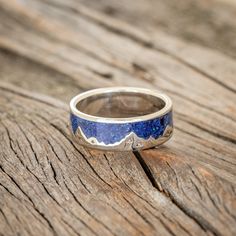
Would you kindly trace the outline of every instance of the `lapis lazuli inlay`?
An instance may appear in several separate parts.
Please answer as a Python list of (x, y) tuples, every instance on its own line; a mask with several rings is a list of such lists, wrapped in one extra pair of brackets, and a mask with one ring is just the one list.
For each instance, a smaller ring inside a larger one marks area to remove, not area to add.
[(136, 134), (139, 137), (147, 140), (151, 137), (156, 139), (162, 136), (167, 126), (173, 126), (172, 115), (172, 111), (160, 117), (151, 120), (135, 122), (125, 123), (104, 123), (86, 120), (79, 117), (71, 113), (71, 123), (72, 129), (75, 134), (79, 126), (87, 139), (92, 137), (96, 138), (98, 142), (102, 142), (106, 144), (113, 144), (120, 141), (132, 132)]

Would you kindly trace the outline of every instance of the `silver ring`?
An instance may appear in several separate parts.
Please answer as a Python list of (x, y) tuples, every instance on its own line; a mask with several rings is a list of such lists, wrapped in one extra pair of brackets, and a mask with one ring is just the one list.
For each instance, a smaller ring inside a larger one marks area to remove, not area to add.
[(74, 137), (80, 144), (93, 148), (105, 150), (122, 151), (146, 149), (157, 146), (167, 141), (172, 135), (173, 130), (172, 109), (172, 102), (169, 97), (156, 91), (141, 88), (127, 87), (110, 87), (91, 90), (80, 94), (71, 99), (70, 106), (71, 113), (70, 118), (71, 130)]

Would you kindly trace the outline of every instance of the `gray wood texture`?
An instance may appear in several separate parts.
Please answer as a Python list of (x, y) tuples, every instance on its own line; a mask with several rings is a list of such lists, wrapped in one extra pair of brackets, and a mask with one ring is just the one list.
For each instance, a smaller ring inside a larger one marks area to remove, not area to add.
[[(213, 19), (220, 19), (227, 27), (232, 40), (228, 43), (223, 40), (228, 35), (220, 35), (216, 23), (205, 22), (207, 36), (200, 29), (204, 19), (196, 18), (200, 23), (195, 26), (189, 15), (184, 15), (177, 23), (181, 21), (194, 28), (191, 39), (184, 36), (186, 28), (177, 32), (172, 29), (172, 22), (169, 18), (177, 1), (144, 1), (140, 0), (127, 6), (111, 1), (38, 0), (10, 1), (0, 1), (0, 235), (160, 235), (236, 235), (236, 229), (236, 88), (235, 33), (235, 22), (230, 14), (235, 11), (236, 7), (221, 2), (209, 1), (216, 7), (212, 9), (202, 1), (181, 0), (181, 6), (198, 6), (193, 9), (201, 16), (205, 11), (211, 12)], [(174, 105), (175, 131), (172, 140), (161, 148), (146, 150), (138, 153), (128, 152), (120, 153), (104, 152), (83, 148), (71, 139), (68, 126), (68, 103), (71, 97), (80, 92), (93, 88), (116, 85), (137, 86), (158, 89), (165, 92), (173, 99)], [(152, 13), (164, 9), (167, 14), (158, 15), (159, 21), (166, 22), (166, 26), (156, 28)], [(172, 17), (173, 21), (182, 15), (180, 9)], [(140, 13), (140, 22), (135, 11)], [(148, 4), (153, 3), (153, 9)], [(217, 34), (221, 39), (216, 40)]]

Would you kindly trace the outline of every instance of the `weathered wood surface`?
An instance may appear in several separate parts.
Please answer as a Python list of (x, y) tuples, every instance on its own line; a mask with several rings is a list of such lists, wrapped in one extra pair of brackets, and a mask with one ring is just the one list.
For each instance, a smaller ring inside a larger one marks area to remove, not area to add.
[[(148, 31), (141, 25), (137, 28), (132, 21), (125, 22), (125, 18), (114, 19), (98, 11), (95, 1), (91, 1), (95, 10), (86, 7), (83, 2), (55, 0), (5, 1), (0, 0), (0, 7), (0, 123), (0, 234), (6, 235), (236, 235), (236, 111), (235, 105), (236, 101), (236, 63), (224, 47), (211, 49), (175, 38), (157, 29)], [(134, 153), (105, 153), (86, 149), (73, 142), (70, 137), (68, 127), (68, 108), (66, 104), (73, 95), (90, 88), (114, 85), (126, 85), (152, 87), (165, 91), (173, 98), (175, 110), (175, 133), (173, 138), (165, 147)], [(214, 26), (211, 31), (217, 32)], [(232, 28), (235, 22), (231, 21)]]
[[(127, 4), (127, 0), (122, 0), (118, 1), (114, 0), (106, 1), (108, 0), (79, 0), (84, 4), (89, 7), (103, 12), (108, 15), (128, 22), (150, 32), (154, 31), (158, 29), (185, 40), (197, 43), (220, 51), (232, 57), (236, 58), (236, 23), (235, 19), (236, 11), (236, 0), (182, 0), (163, 1), (157, 0), (136, 0), (134, 4)], [(224, 3), (228, 1), (229, 5)]]

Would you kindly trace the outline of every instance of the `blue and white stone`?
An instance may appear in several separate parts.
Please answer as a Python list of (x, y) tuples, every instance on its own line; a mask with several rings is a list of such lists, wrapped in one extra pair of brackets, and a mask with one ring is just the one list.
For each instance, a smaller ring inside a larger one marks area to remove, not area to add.
[(117, 150), (121, 150), (140, 149), (148, 148), (152, 146), (156, 146), (162, 143), (171, 137), (173, 128), (172, 110), (166, 114), (160, 117), (148, 120), (142, 121), (122, 123), (106, 123), (94, 121), (86, 120), (79, 117), (71, 113), (70, 119), (71, 121), (71, 127), (74, 135), (84, 144), (83, 142), (86, 142), (94, 147), (100, 148), (101, 146), (103, 150), (105, 145), (109, 150), (109, 147), (116, 147)]

